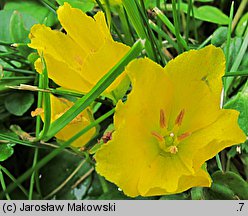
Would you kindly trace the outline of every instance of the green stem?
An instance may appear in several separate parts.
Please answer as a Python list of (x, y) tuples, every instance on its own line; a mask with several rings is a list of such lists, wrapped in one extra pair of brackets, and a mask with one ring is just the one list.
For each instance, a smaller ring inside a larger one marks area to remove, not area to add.
[(172, 47), (173, 47), (179, 52), (178, 44), (167, 34), (160, 28), (154, 23), (150, 20), (149, 19), (149, 24), (151, 28), (152, 29), (156, 32), (163, 38), (167, 40), (170, 45), (171, 43)]
[(103, 193), (108, 193), (109, 191), (109, 190), (106, 180), (104, 179), (105, 178), (99, 175), (98, 176), (99, 180), (103, 191)]
[(179, 47), (179, 50), (181, 54), (183, 51), (183, 49), (180, 38), (180, 30), (178, 16), (176, 2), (175, 0), (172, 0), (172, 5), (173, 11), (172, 9), (173, 15), (173, 17), (175, 29), (175, 33), (176, 37)]
[(216, 157), (217, 167), (218, 165), (219, 170), (223, 171), (223, 170), (220, 158), (219, 154), (217, 154)]
[(232, 31), (233, 31), (240, 18), (243, 13), (243, 12), (246, 7), (246, 5), (248, 1), (246, 0), (242, 0), (234, 17), (232, 24)]
[(45, 5), (46, 5), (51, 9), (52, 9), (53, 12), (56, 13), (57, 7), (50, 2), (51, 1), (45, 0), (39, 0)]
[(232, 22), (233, 18), (234, 5), (234, 1), (232, 1), (230, 12), (229, 20), (228, 31), (227, 37), (226, 48), (225, 56), (226, 58), (226, 71), (230, 70), (229, 69), (230, 56), (229, 55), (230, 51), (231, 35)]
[[(46, 92), (44, 92), (42, 98), (43, 105), (44, 111), (44, 121), (43, 128), (39, 136), (39, 139), (41, 139), (46, 136), (47, 133), (49, 129), (51, 120), (51, 109), (50, 94)], [(47, 68), (45, 61), (45, 60), (42, 55), (41, 58), (42, 63), (43, 67), (43, 70), (41, 76), (43, 80), (42, 84), (44, 89), (47, 88), (49, 88), (49, 82)]]
[[(0, 180), (3, 191), (6, 191), (6, 185), (4, 179), (1, 167), (0, 169)], [(11, 199), (8, 193), (6, 192), (5, 195), (7, 200), (11, 200)]]
[(0, 165), (0, 170), (1, 170), (15, 183), (20, 189), (24, 194), (27, 198), (28, 197), (28, 193), (22, 185), (18, 183), (14, 176), (4, 167)]
[[(30, 182), (29, 195), (29, 200), (32, 200), (33, 196), (33, 192), (35, 180), (35, 176), (36, 172), (34, 171), (31, 176)], [(35, 167), (37, 163), (38, 157), (38, 148), (36, 148), (34, 154), (33, 164), (32, 167)]]
[(223, 77), (232, 77), (235, 76), (233, 77), (240, 76), (248, 76), (248, 70), (244, 70), (244, 71), (230, 72), (226, 73)]
[(36, 78), (33, 76), (14, 76), (12, 77), (6, 77), (0, 78), (0, 80), (31, 80)]
[(207, 39), (200, 44), (197, 49), (198, 49), (198, 50), (202, 48), (210, 42), (213, 36), (214, 35), (210, 35)]
[(32, 74), (33, 75), (37, 73), (34, 71), (25, 70), (21, 69), (11, 68), (5, 68), (4, 66), (3, 70), (6, 71), (19, 73), (28, 74)]

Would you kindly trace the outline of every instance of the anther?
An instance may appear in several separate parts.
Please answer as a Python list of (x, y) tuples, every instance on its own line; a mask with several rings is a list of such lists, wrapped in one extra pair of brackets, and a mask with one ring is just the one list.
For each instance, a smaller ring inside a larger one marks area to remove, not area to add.
[(160, 109), (160, 126), (161, 128), (165, 128), (166, 126), (165, 112), (163, 109)]
[(170, 146), (169, 148), (169, 152), (172, 154), (176, 154), (178, 152), (178, 148), (175, 146)]
[(169, 135), (170, 137), (174, 137), (175, 136), (174, 133), (171, 132)]
[(163, 142), (164, 140), (163, 136), (158, 133), (154, 131), (151, 132), (151, 133), (159, 142)]
[(182, 109), (176, 119), (175, 124), (179, 126), (182, 124), (183, 119), (185, 112), (184, 108), (183, 111)]
[(177, 137), (178, 141), (181, 141), (191, 135), (191, 133), (189, 132), (185, 132), (187, 133), (184, 133)]

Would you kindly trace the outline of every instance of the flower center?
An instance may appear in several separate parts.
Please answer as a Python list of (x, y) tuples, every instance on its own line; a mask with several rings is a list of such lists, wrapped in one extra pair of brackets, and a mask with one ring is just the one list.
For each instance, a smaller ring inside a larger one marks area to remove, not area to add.
[(182, 124), (185, 113), (185, 109), (181, 110), (177, 117), (175, 121), (174, 127), (170, 130), (168, 128), (168, 124), (166, 123), (166, 119), (165, 112), (162, 108), (160, 111), (160, 119), (159, 124), (161, 129), (160, 130), (161, 132), (159, 133), (155, 131), (152, 131), (151, 134), (154, 138), (155, 137), (158, 142), (160, 148), (162, 152), (170, 153), (172, 154), (176, 154), (178, 151), (178, 144), (184, 139), (191, 135), (191, 133), (189, 132), (184, 133), (180, 134), (178, 133), (180, 125)]

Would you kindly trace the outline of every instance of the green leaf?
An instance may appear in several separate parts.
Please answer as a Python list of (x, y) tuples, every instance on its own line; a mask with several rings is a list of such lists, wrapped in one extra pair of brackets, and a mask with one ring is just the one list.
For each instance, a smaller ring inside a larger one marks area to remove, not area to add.
[(15, 115), (17, 116), (21, 116), (30, 108), (34, 101), (34, 97), (32, 93), (16, 93), (12, 94), (7, 97), (6, 98), (4, 103), (6, 108), (10, 113)]
[(244, 180), (238, 175), (232, 172), (228, 172), (224, 173), (220, 171), (217, 171), (212, 175), (213, 183), (210, 189), (207, 189), (205, 192), (206, 196), (210, 199), (248, 199), (248, 183)]
[(222, 25), (227, 25), (229, 21), (229, 20), (228, 16), (223, 13), (222, 11), (215, 7), (211, 6), (202, 6), (195, 10), (195, 18), (205, 21), (206, 21)]
[[(57, 19), (56, 20), (56, 15), (46, 7), (39, 3), (40, 2), (29, 0), (24, 0), (20, 2), (21, 1), (15, 0), (11, 0), (7, 2), (4, 7), (4, 10), (8, 11), (12, 11), (12, 12), (17, 10), (18, 11), (22, 14), (28, 15), (31, 16), (36, 23), (43, 23), (47, 25), (47, 26), (51, 26), (54, 25)], [(25, 23), (28, 26), (25, 26), (29, 29), (34, 24), (33, 21), (31, 22), (27, 19), (24, 16)]]
[(213, 34), (211, 41), (212, 44), (216, 46), (220, 46), (226, 41), (227, 37), (228, 28), (226, 27), (220, 26), (222, 27), (220, 27), (216, 30), (215, 31)]
[(236, 35), (242, 37), (245, 32), (246, 27), (247, 29), (248, 21), (248, 11), (247, 13), (243, 15), (238, 24), (236, 28), (235, 33)]
[[(222, 25), (227, 25), (229, 21), (229, 20), (228, 16), (223, 13), (222, 11), (215, 7), (206, 5), (206, 6), (197, 7), (193, 7), (194, 12), (194, 16), (195, 18), (200, 20), (214, 23)], [(181, 10), (185, 13), (187, 13), (188, 8), (188, 4), (184, 3), (181, 3), (180, 6), (180, 10)], [(169, 8), (167, 9), (172, 9), (170, 8)], [(191, 15), (192, 17), (192, 14)]]
[(84, 12), (90, 11), (94, 8), (95, 2), (94, 4), (93, 0), (56, 0), (56, 1), (59, 5), (63, 5), (66, 1), (67, 2), (73, 7), (81, 9)]
[(0, 41), (8, 43), (11, 43), (12, 41), (9, 29), (9, 24), (12, 13), (11, 11), (7, 11), (1, 10), (0, 13)]
[(242, 91), (243, 92), (240, 92), (236, 95), (229, 101), (225, 105), (224, 107), (228, 109), (234, 109), (240, 112), (239, 119), (238, 117), (238, 122), (242, 130), (248, 135), (248, 126), (247, 122), (248, 116), (248, 83), (247, 83)]
[(2, 162), (6, 160), (14, 153), (14, 149), (13, 148), (14, 144), (9, 144), (11, 143), (4, 144), (0, 143), (0, 162)]
[(11, 17), (10, 22), (10, 32), (12, 39), (15, 43), (28, 43), (29, 39), (28, 38), (29, 30), (25, 28), (23, 19), (21, 13), (17, 12), (19, 11), (14, 11)]

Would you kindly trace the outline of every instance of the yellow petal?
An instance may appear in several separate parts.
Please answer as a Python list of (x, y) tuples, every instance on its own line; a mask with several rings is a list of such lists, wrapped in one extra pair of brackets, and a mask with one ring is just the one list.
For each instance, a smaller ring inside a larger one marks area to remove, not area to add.
[[(55, 135), (56, 138), (63, 141), (66, 141), (79, 132), (91, 123), (92, 115), (90, 109), (88, 108), (81, 113), (65, 127), (59, 132)], [(51, 100), (51, 109), (52, 119), (51, 117), (52, 122), (56, 120), (58, 118), (65, 112), (74, 104), (66, 99), (56, 97), (52, 95), (50, 96)], [(76, 147), (81, 147), (85, 145), (92, 138), (95, 133), (96, 129), (92, 128), (87, 132), (71, 144), (71, 146)]]
[[(95, 84), (113, 67), (119, 62), (130, 49), (130, 47), (120, 43), (112, 41), (106, 41), (99, 51), (89, 54), (87, 58), (86, 59), (81, 75), (89, 80), (90, 83), (94, 83)], [(126, 76), (124, 73), (118, 77), (106, 90), (106, 92), (110, 92), (114, 90), (120, 83), (125, 77)]]
[(191, 138), (182, 143), (180, 148), (182, 153), (189, 154), (193, 155), (194, 160), (193, 165), (196, 170), (206, 161), (214, 157), (217, 153), (226, 148), (232, 146), (236, 144), (244, 143), (246, 139), (246, 136), (243, 131), (239, 128), (238, 123), (238, 118), (239, 112), (235, 110), (221, 110), (217, 119), (214, 123), (203, 129), (198, 131), (193, 134)]
[(101, 11), (93, 18), (88, 16), (80, 10), (72, 7), (67, 3), (62, 6), (60, 6), (57, 12), (60, 22), (66, 31), (69, 36), (87, 53), (91, 51), (94, 52), (98, 50), (104, 43), (106, 39), (112, 39), (109, 31), (105, 30), (107, 29), (106, 22), (104, 22), (104, 15)]
[(52, 30), (44, 25), (36, 24), (38, 25), (34, 25), (31, 29), (30, 35), (31, 43), (28, 45), (32, 48), (37, 49), (40, 55), (42, 54), (46, 55), (47, 54), (51, 55), (55, 59), (68, 65), (68, 66), (76, 71), (80, 71), (83, 65), (85, 59), (86, 53), (67, 35), (63, 33), (56, 30)]
[[(139, 193), (143, 196), (144, 196), (150, 193), (148, 192), (154, 188), (159, 188), (167, 193), (176, 193), (178, 188), (179, 180), (181, 176), (188, 175), (192, 175), (191, 170), (188, 170), (186, 166), (184, 165), (184, 161), (181, 161), (178, 154), (176, 155), (172, 155), (168, 154), (167, 157), (166, 157), (162, 155), (157, 155), (156, 159), (147, 166), (143, 167), (139, 182), (138, 183), (138, 189)], [(160, 194), (155, 194), (158, 195), (162, 195)]]
[(209, 124), (215, 121), (218, 115), (218, 111), (220, 108), (220, 99), (222, 87), (222, 82), (221, 77), (223, 76), (225, 69), (225, 58), (222, 50), (211, 45), (199, 50), (191, 50), (180, 55), (166, 65), (165, 70), (170, 79), (172, 84), (175, 88), (173, 95), (174, 99), (170, 115), (170, 125), (173, 125), (180, 111), (185, 110), (185, 114), (180, 129), (181, 133), (194, 131), (204, 127)]
[[(47, 54), (44, 54), (44, 56), (48, 73), (49, 78), (50, 78), (57, 84), (64, 88), (69, 89), (67, 90), (72, 90), (84, 93), (86, 93), (92, 88), (93, 84), (89, 83), (87, 79), (86, 81), (85, 79), (66, 64), (63, 62), (61, 62), (56, 59), (52, 56)], [(38, 59), (35, 63), (35, 68), (40, 74), (42, 71), (42, 64), (40, 59)]]
[(193, 187), (210, 187), (212, 181), (209, 175), (205, 170), (201, 169), (199, 169), (195, 174), (186, 176), (186, 175), (180, 177), (177, 189), (174, 191), (168, 192), (165, 188), (157, 187), (152, 188), (146, 193), (142, 195), (144, 196), (149, 196), (162, 195), (166, 195), (180, 193), (189, 189)]

